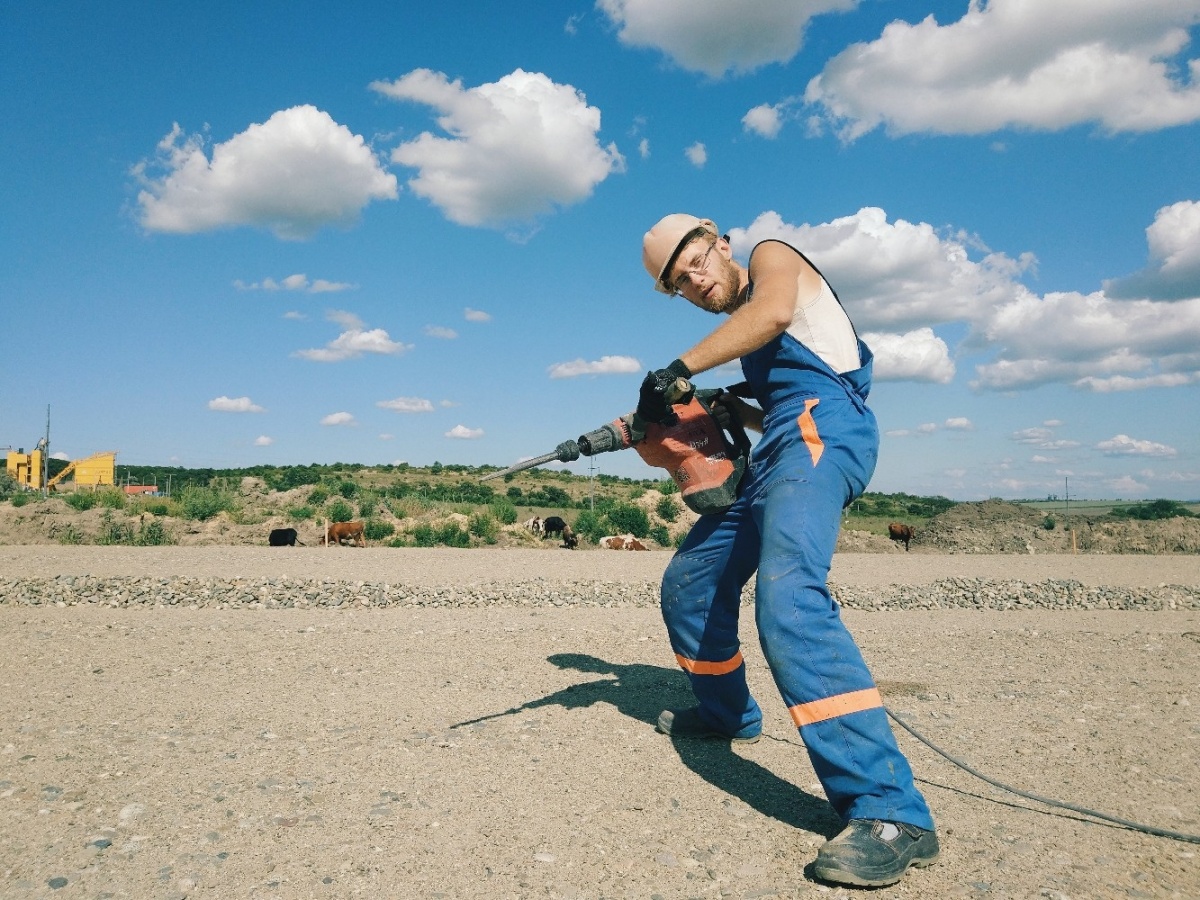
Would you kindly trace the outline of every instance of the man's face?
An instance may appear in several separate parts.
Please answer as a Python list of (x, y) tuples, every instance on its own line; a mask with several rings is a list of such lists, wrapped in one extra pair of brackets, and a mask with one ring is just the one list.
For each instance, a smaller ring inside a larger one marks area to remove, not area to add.
[(690, 242), (679, 255), (673, 268), (669, 282), (676, 291), (695, 306), (713, 313), (731, 312), (740, 305), (741, 285), (738, 269), (728, 255), (728, 245), (716, 237), (702, 236)]

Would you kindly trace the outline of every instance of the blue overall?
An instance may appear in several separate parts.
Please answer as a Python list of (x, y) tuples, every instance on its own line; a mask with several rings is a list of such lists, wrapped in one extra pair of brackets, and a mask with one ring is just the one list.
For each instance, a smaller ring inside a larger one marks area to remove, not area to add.
[(750, 736), (761, 731), (761, 710), (749, 691), (737, 631), (741, 588), (756, 571), (756, 623), (764, 655), (832, 807), (845, 820), (860, 818), (902, 822), (933, 830), (931, 812), (914, 784), (910, 767), (897, 745), (871, 675), (830, 594), (826, 583), (844, 507), (863, 492), (874, 470), (878, 448), (878, 425), (864, 401), (870, 388), (873, 356), (860, 340), (861, 368), (840, 375), (790, 334), (785, 333), (742, 359), (743, 371), (765, 414), (762, 438), (754, 449), (738, 500), (725, 514), (701, 516), (665, 571), (661, 592), (661, 609), (678, 662), (688, 674), (702, 720), (730, 736)]

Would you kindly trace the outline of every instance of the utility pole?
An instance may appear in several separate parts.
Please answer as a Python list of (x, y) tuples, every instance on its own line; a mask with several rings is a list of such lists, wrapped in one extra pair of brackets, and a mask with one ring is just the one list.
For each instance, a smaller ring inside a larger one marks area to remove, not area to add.
[(594, 488), (595, 456), (589, 456), (589, 506), (592, 511), (594, 511)]
[(42, 476), (43, 497), (48, 499), (48, 493), (49, 489), (48, 484), (49, 478), (48, 471), (48, 467), (50, 440), (50, 406), (48, 403), (47, 408), (46, 435), (44, 441), (42, 460), (43, 471)]

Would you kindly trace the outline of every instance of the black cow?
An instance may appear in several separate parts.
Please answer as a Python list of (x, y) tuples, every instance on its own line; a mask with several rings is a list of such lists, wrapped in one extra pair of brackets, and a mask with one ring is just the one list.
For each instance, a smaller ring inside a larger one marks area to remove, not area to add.
[(296, 529), (292, 528), (281, 528), (277, 529), (272, 529), (269, 535), (269, 546), (289, 546), (304, 545), (298, 539), (298, 533)]
[(563, 518), (556, 516), (551, 516), (544, 519), (542, 525), (543, 535), (548, 537), (557, 534), (561, 534), (568, 526)]

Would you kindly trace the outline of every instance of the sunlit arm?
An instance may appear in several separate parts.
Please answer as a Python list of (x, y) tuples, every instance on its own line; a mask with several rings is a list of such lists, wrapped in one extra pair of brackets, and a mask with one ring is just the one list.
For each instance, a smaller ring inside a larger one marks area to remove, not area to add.
[(820, 287), (820, 276), (798, 255), (782, 244), (770, 242), (760, 245), (752, 258), (748, 275), (754, 283), (754, 297), (748, 302), (744, 302), (730, 314), (729, 319), (680, 357), (694, 374), (705, 371), (747, 355), (780, 335), (792, 322), (799, 290), (815, 294)]

